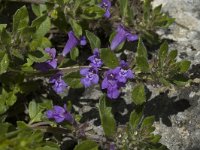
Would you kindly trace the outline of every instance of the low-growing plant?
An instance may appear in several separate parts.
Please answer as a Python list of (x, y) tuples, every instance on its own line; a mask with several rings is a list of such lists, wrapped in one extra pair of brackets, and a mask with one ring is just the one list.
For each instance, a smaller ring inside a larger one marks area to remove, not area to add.
[[(188, 60), (177, 61), (176, 58), (178, 54), (177, 50), (169, 50), (167, 41), (162, 41), (156, 33), (157, 29), (166, 29), (173, 23), (174, 19), (161, 12), (162, 5), (153, 8), (150, 0), (139, 1), (135, 0), (46, 0), (40, 1), (30, 0), (31, 10), (28, 10), (26, 5), (18, 9), (13, 16), (13, 20), (11, 24), (0, 24), (0, 120), (0, 150), (13, 149), (32, 150), (55, 150), (59, 149), (92, 150), (102, 149), (117, 150), (164, 150), (168, 148), (159, 142), (161, 136), (154, 133), (154, 116), (144, 116), (143, 109), (148, 100), (146, 94), (147, 85), (152, 84), (169, 90), (173, 87), (183, 86), (190, 81), (187, 75), (190, 64)], [(79, 101), (79, 99), (69, 99), (70, 90), (80, 91), (90, 87), (97, 87), (103, 93), (99, 100), (97, 108), (99, 113), (99, 119), (101, 123), (99, 129), (104, 133), (97, 134), (90, 120), (83, 120), (73, 106), (73, 101)], [(113, 113), (113, 109), (112, 104), (121, 100), (122, 90), (128, 83), (133, 83), (132, 96), (132, 104), (135, 108), (130, 114), (129, 121), (125, 124), (120, 124)], [(52, 41), (53, 38), (51, 32), (54, 29), (68, 35), (65, 45), (56, 48)], [(153, 52), (151, 48), (156, 45), (160, 45), (159, 49)], [(30, 11), (34, 13), (33, 19), (29, 19)], [(148, 45), (149, 50), (145, 45)]]

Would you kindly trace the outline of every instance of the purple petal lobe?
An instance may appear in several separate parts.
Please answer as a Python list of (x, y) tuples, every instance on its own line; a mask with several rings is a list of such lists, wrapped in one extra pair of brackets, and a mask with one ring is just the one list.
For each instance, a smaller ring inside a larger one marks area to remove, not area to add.
[(74, 34), (73, 31), (70, 31), (68, 34), (68, 40), (66, 44), (62, 53), (63, 56), (65, 56), (75, 47), (79, 44), (79, 41)]

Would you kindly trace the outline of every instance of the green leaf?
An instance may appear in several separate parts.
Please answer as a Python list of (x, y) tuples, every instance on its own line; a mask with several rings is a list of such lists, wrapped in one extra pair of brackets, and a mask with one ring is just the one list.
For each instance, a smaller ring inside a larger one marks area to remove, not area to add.
[(105, 96), (103, 96), (100, 98), (99, 105), (99, 111), (101, 122), (105, 135), (109, 137), (113, 137), (115, 135), (116, 131), (116, 124), (113, 114), (111, 112), (111, 107), (107, 107), (106, 104), (106, 100)]
[(155, 118), (154, 116), (151, 116), (144, 118), (143, 123), (142, 121), (141, 128), (142, 128), (146, 127), (147, 128), (152, 126), (154, 122)]
[(122, 17), (126, 17), (127, 16), (128, 4), (128, 0), (119, 0), (120, 8), (120, 12)]
[(80, 81), (81, 77), (82, 77), (79, 72), (73, 72), (71, 73), (70, 73), (64, 76), (64, 78), (63, 78), (66, 83), (72, 88), (82, 88), (83, 86)]
[(82, 15), (80, 16), (84, 19), (96, 19), (100, 18), (105, 14), (105, 10), (102, 8), (96, 5), (93, 6), (89, 7), (88, 7), (85, 9), (84, 10)]
[(168, 51), (168, 43), (165, 41), (161, 46), (158, 53), (159, 62), (159, 66), (162, 67), (163, 67), (163, 65), (167, 57)]
[(145, 72), (143, 73), (149, 72), (150, 68), (149, 70), (149, 65), (147, 59), (143, 57), (136, 57), (136, 61), (137, 67), (138, 67), (140, 71)]
[(0, 74), (2, 74), (6, 72), (9, 66), (9, 59), (7, 54), (5, 53), (0, 61)]
[(7, 31), (6, 30), (4, 27), (1, 33), (1, 37), (0, 37), (3, 44), (10, 45), (11, 43), (11, 33)]
[(7, 27), (7, 24), (0, 24), (0, 32), (5, 28)]
[(140, 121), (142, 118), (143, 111), (141, 110), (142, 111), (138, 111), (136, 110), (135, 112), (135, 110), (131, 112), (129, 122), (132, 127), (132, 128), (136, 129), (138, 126), (140, 122)]
[(34, 27), (36, 27), (36, 32), (34, 36), (34, 38), (40, 38), (46, 35), (47, 31), (48, 33), (51, 27), (51, 25), (50, 18), (46, 15), (42, 15), (44, 16), (41, 16), (37, 18), (33, 21), (31, 26)]
[(24, 6), (22, 7), (16, 11), (16, 12), (13, 17), (13, 32), (16, 32), (27, 26), (29, 22), (29, 18), (28, 13), (26, 6)]
[(100, 48), (101, 44), (101, 42), (99, 38), (94, 34), (91, 32), (86, 30), (86, 35), (89, 41), (90, 45), (93, 51), (95, 48)]
[(139, 71), (145, 72), (149, 72), (149, 67), (147, 53), (146, 47), (144, 45), (141, 38), (140, 38), (138, 42), (138, 44), (136, 56), (136, 61), (137, 67), (141, 70)]
[(190, 67), (191, 63), (191, 62), (187, 60), (183, 60), (183, 61), (177, 63), (177, 64), (179, 67), (179, 71), (180, 73), (184, 73), (187, 72)]
[(74, 19), (70, 19), (70, 23), (73, 30), (77, 38), (78, 37), (82, 36), (82, 28)]
[(45, 10), (46, 12), (46, 5), (40, 4), (32, 4), (31, 6), (33, 11), (36, 16), (41, 16), (42, 15)]
[(105, 48), (101, 49), (101, 51), (100, 56), (106, 66), (110, 68), (114, 68), (118, 66), (119, 64), (118, 58), (116, 56), (114, 52), (107, 48)]
[(90, 140), (87, 140), (83, 141), (74, 148), (74, 150), (98, 150), (98, 144), (95, 142)]
[(173, 50), (169, 52), (168, 57), (170, 63), (174, 63), (177, 56), (178, 52), (177, 50)]
[(35, 101), (31, 101), (29, 104), (28, 108), (29, 116), (32, 120), (36, 115), (37, 113), (37, 105)]
[(31, 50), (35, 51), (35, 50), (39, 49), (37, 50), (42, 50), (48, 47), (51, 47), (51, 43), (49, 39), (45, 37), (41, 37), (43, 38), (39, 38), (34, 40), (30, 43), (30, 46)]
[(30, 52), (28, 55), (29, 59), (30, 59), (35, 62), (39, 62), (37, 63), (41, 62), (44, 62), (48, 60), (49, 58), (50, 60), (50, 55), (47, 53), (43, 51), (35, 50), (37, 51)]
[(141, 57), (143, 57), (147, 59), (147, 50), (144, 44), (145, 43), (143, 43), (141, 38), (139, 38), (137, 49), (137, 51), (136, 56)]
[(73, 48), (70, 52), (70, 56), (72, 60), (76, 61), (76, 60), (79, 55), (79, 49), (77, 48)]
[(134, 88), (132, 92), (132, 98), (133, 102), (137, 105), (139, 105), (143, 104), (146, 100), (145, 89), (143, 84), (137, 84)]

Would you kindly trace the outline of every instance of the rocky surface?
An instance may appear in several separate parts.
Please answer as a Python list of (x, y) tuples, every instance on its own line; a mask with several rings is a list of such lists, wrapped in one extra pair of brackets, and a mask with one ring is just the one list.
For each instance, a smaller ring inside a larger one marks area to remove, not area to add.
[[(165, 103), (159, 102), (155, 105), (158, 107), (153, 108), (150, 106), (148, 111), (157, 109), (158, 116), (157, 117), (157, 121), (155, 124), (156, 128), (156, 132), (162, 135), (161, 143), (165, 144), (170, 150), (200, 150), (200, 87), (199, 83), (198, 83), (186, 88), (179, 91), (171, 97), (169, 95), (160, 97), (160, 101), (164, 100), (167, 101), (172, 101)], [(170, 44), (170, 49), (177, 49), (179, 52), (179, 59), (190, 59), (193, 65), (191, 72), (194, 78), (200, 78), (200, 39), (200, 1), (198, 0), (154, 0), (153, 5), (156, 6), (162, 4), (163, 6), (163, 11), (169, 14), (171, 17), (176, 18), (176, 22), (171, 26), (169, 31), (165, 32), (163, 31), (159, 31), (163, 38), (173, 40), (172, 44)], [(159, 112), (160, 107), (159, 106), (167, 108), (167, 110), (162, 110)], [(156, 103), (156, 97), (151, 100)]]

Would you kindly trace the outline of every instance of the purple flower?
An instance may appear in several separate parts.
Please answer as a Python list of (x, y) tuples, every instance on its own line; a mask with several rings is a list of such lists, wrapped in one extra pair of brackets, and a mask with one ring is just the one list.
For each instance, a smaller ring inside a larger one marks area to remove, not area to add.
[(76, 37), (73, 31), (69, 31), (71, 32), (68, 32), (68, 40), (66, 44), (62, 53), (63, 56), (65, 56), (75, 47), (80, 44), (81, 45), (86, 45), (86, 40), (85, 36), (81, 37), (80, 40)]
[(57, 73), (50, 78), (49, 82), (53, 84), (53, 86), (52, 87), (55, 92), (59, 94), (63, 92), (66, 88), (68, 85), (64, 82), (66, 81), (62, 80), (62, 78), (63, 74), (60, 72)]
[(99, 77), (97, 73), (98, 73), (98, 69), (93, 67), (89, 68), (85, 68), (80, 70), (80, 74), (84, 76), (85, 77), (81, 79), (81, 83), (86, 87), (90, 87), (90, 86), (98, 83), (99, 79)]
[(51, 59), (45, 62), (41, 63), (36, 63), (35, 65), (36, 69), (40, 70), (41, 71), (46, 72), (50, 69), (55, 69), (57, 66), (56, 51), (56, 49), (54, 48), (46, 48), (45, 51), (46, 52), (51, 56)]
[(47, 112), (45, 113), (48, 119), (53, 119), (58, 123), (60, 123), (66, 120), (67, 121), (71, 123), (73, 123), (74, 120), (72, 116), (69, 112), (67, 112), (66, 108), (66, 104), (64, 107), (58, 106), (55, 105), (52, 110), (45, 111)]
[(100, 58), (99, 52), (97, 48), (94, 50), (94, 51), (93, 55), (88, 58), (88, 59), (91, 63), (90, 62), (90, 66), (100, 68), (103, 64), (102, 60)]
[(130, 33), (129, 31), (125, 29), (121, 24), (119, 27), (118, 25), (117, 33), (112, 41), (111, 46), (111, 50), (112, 50), (116, 49), (119, 45), (127, 39), (129, 41), (134, 41), (138, 39), (138, 36), (135, 34)]
[(110, 18), (111, 13), (110, 15), (111, 2), (108, 0), (102, 0), (101, 5), (100, 3), (100, 7), (104, 8), (106, 12), (105, 11), (104, 17), (109, 18)]
[(111, 70), (108, 70), (106, 73), (106, 75), (103, 81), (102, 82), (102, 89), (107, 89), (107, 96), (112, 99), (115, 99), (119, 97), (120, 93), (119, 88), (124, 85), (120, 84), (122, 83), (119, 83), (117, 79), (116, 80), (117, 73), (115, 69)]
[(111, 142), (109, 150), (115, 150), (115, 145), (116, 144), (112, 143)]
[(128, 79), (130, 79), (134, 78), (134, 75), (132, 71), (130, 71), (132, 70), (128, 68), (128, 65), (123, 59), (120, 63), (120, 67), (116, 67), (115, 70), (115, 72), (118, 72), (116, 78), (119, 82), (126, 83)]

